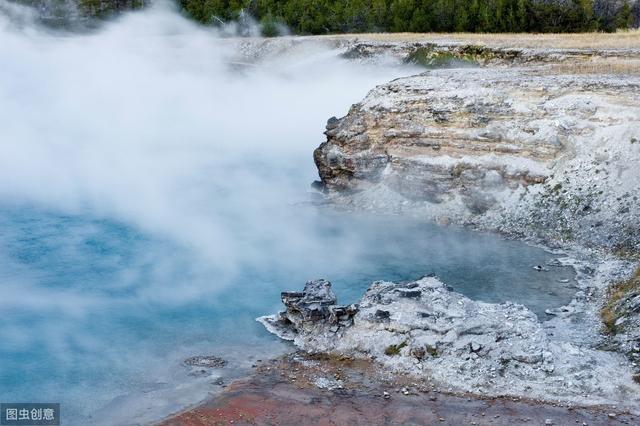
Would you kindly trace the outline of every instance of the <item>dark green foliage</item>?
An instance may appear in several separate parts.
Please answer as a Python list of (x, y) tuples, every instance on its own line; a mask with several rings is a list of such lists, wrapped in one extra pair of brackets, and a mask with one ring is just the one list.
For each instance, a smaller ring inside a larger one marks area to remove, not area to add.
[(284, 23), (280, 20), (273, 17), (270, 13), (264, 15), (260, 21), (261, 32), (262, 36), (267, 37), (276, 37), (284, 34), (283, 29), (287, 28)]
[(407, 345), (406, 341), (396, 345), (390, 345), (386, 348), (385, 349), (384, 353), (388, 356), (392, 356), (399, 355), (402, 348), (403, 348)]
[(143, 7), (146, 3), (147, 0), (78, 0), (78, 4), (80, 9), (84, 15), (94, 17), (104, 17), (113, 13), (126, 10), (138, 9)]
[(435, 346), (427, 345), (426, 348), (426, 353), (427, 353), (433, 357), (437, 357), (438, 355), (437, 349)]
[[(286, 26), (295, 34), (310, 34), (378, 32), (551, 32), (615, 31), (620, 28), (628, 28), (640, 25), (640, 0), (408, 0), (175, 0), (186, 15), (203, 24), (218, 25), (250, 15), (261, 23), (263, 34), (270, 36), (279, 35)], [(101, 18), (116, 12), (143, 7), (150, 0), (68, 0), (78, 4), (80, 12), (86, 16)], [(22, 3), (31, 4), (41, 9), (46, 2), (47, 8), (56, 3), (43, 0), (13, 0)]]
[(564, 1), (542, 0), (179, 0), (184, 12), (203, 23), (215, 23), (217, 18), (225, 21), (236, 17), (241, 10), (249, 13), (268, 27), (262, 30), (273, 36), (274, 22), (284, 23), (296, 34), (318, 34), (352, 32), (374, 32), (378, 31), (399, 32), (553, 32), (612, 31), (618, 28), (629, 28), (635, 24), (637, 12), (632, 4), (624, 0), (615, 7), (610, 0), (570, 0)]

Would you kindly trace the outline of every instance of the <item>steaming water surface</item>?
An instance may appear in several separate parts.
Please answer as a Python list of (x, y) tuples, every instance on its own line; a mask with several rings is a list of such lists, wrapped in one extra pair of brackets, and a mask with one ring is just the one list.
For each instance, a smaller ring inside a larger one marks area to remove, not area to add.
[[(67, 415), (77, 419), (100, 410), (102, 404), (122, 409), (122, 399), (136, 401), (135, 409), (142, 410), (152, 404), (139, 398), (147, 392), (153, 400), (162, 389), (174, 394), (176, 385), (190, 381), (216, 389), (215, 378), (189, 378), (179, 365), (186, 356), (214, 353), (229, 360), (232, 374), (256, 361), (289, 349), (266, 333), (253, 318), (279, 309), (279, 291), (301, 288), (305, 280), (315, 277), (330, 277), (342, 302), (354, 302), (375, 279), (402, 280), (434, 272), (457, 291), (488, 302), (511, 300), (526, 304), (542, 317), (544, 308), (568, 302), (573, 291), (556, 280), (573, 278), (571, 270), (553, 267), (551, 272), (535, 272), (531, 265), (544, 264), (554, 256), (541, 250), (494, 236), (431, 226), (401, 218), (340, 215), (303, 205), (290, 207), (296, 214), (312, 216), (316, 222), (306, 231), (312, 235), (318, 250), (287, 263), (269, 262), (271, 242), (254, 235), (251, 242), (265, 252), (266, 263), (242, 258), (238, 272), (226, 282), (221, 282), (218, 268), (191, 250), (122, 223), (83, 215), (68, 215), (27, 206), (5, 206), (0, 210), (3, 260), (0, 264), (0, 278), (9, 300), (3, 302), (3, 317), (0, 388), (3, 397), (15, 400), (62, 400)], [(179, 289), (203, 289), (197, 298), (183, 297)], [(210, 390), (194, 384), (193, 392)], [(349, 244), (348, 254), (342, 245)]]
[(275, 51), (254, 65), (237, 67), (247, 59), (238, 55), (237, 41), (220, 39), (214, 31), (194, 27), (165, 5), (130, 15), (89, 34), (53, 34), (32, 24), (27, 12), (0, 0), (0, 315), (0, 401), (62, 401), (66, 424), (142, 422), (183, 407), (219, 388), (214, 376), (192, 376), (180, 363), (190, 355), (215, 354), (230, 360), (224, 375), (240, 374), (255, 361), (291, 349), (265, 332), (253, 318), (279, 310), (279, 292), (301, 288), (306, 280), (323, 277), (332, 281), (341, 302), (354, 302), (374, 279), (405, 280), (432, 273), (465, 295), (490, 302), (509, 300), (524, 303), (541, 316), (544, 309), (568, 302), (574, 290), (558, 281), (573, 278), (572, 271), (561, 267), (538, 273), (531, 268), (554, 257), (542, 250), (492, 235), (435, 227), (404, 218), (340, 214), (312, 203), (307, 185), (317, 177), (310, 153), (321, 141), (326, 117), (342, 115), (374, 85), (417, 71), (391, 61), (373, 66), (338, 59), (338, 51), (312, 44)]

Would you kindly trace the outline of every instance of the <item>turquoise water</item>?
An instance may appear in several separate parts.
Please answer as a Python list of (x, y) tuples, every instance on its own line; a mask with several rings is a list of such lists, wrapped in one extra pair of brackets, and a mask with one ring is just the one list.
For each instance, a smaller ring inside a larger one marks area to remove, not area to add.
[[(68, 418), (83, 419), (115, 398), (134, 394), (156, 382), (157, 369), (168, 368), (185, 356), (211, 353), (225, 357), (236, 367), (283, 348), (253, 318), (278, 310), (280, 291), (300, 289), (307, 279), (324, 277), (332, 281), (340, 301), (354, 302), (374, 279), (407, 280), (433, 272), (456, 290), (471, 297), (491, 302), (509, 300), (524, 303), (541, 316), (546, 308), (562, 305), (570, 300), (573, 290), (557, 280), (574, 277), (569, 268), (553, 268), (548, 272), (537, 272), (531, 268), (555, 257), (539, 249), (491, 235), (429, 225), (395, 217), (379, 217), (339, 214), (311, 205), (297, 205), (296, 213), (316, 217), (308, 231), (318, 249), (303, 263), (270, 263), (248, 258), (241, 261), (240, 273), (222, 277), (216, 265), (205, 266), (197, 253), (166, 240), (145, 233), (123, 223), (81, 214), (69, 215), (32, 206), (4, 205), (0, 210), (0, 279), (3, 295), (0, 310), (3, 320), (0, 351), (0, 399), (5, 400), (61, 401)], [(174, 287), (201, 290), (182, 300), (172, 295)], [(252, 240), (268, 249), (269, 241)]]

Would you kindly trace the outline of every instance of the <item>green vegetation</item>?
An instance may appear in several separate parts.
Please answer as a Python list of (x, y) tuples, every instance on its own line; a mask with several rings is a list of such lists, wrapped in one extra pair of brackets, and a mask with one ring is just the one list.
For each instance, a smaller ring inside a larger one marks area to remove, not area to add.
[(149, 0), (78, 0), (79, 9), (87, 16), (96, 17), (104, 17), (118, 11), (137, 9), (142, 8)]
[(402, 348), (403, 348), (407, 345), (406, 341), (396, 345), (390, 345), (385, 349), (384, 353), (388, 356), (392, 356), (399, 355)]
[(426, 348), (426, 353), (433, 357), (437, 357), (438, 355), (437, 349), (435, 346), (427, 345)]
[(640, 268), (638, 268), (630, 279), (616, 284), (610, 287), (607, 301), (600, 311), (602, 320), (608, 333), (612, 334), (616, 334), (618, 330), (617, 329), (616, 322), (622, 313), (618, 311), (617, 306), (619, 301), (628, 296), (631, 292), (640, 291)]
[[(250, 16), (259, 21), (264, 36), (281, 35), (289, 30), (295, 34), (319, 34), (373, 32), (464, 32), (487, 33), (516, 32), (562, 32), (612, 31), (640, 26), (640, 0), (365, 0), (174, 0), (185, 15), (205, 25), (220, 25)], [(84, 17), (104, 18), (121, 11), (137, 9), (149, 4), (151, 0), (67, 0), (78, 5), (78, 9)], [(56, 18), (69, 10), (67, 2), (56, 0), (11, 0), (16, 2), (33, 6)]]
[(479, 56), (462, 53), (462, 55), (456, 55), (450, 52), (437, 51), (426, 47), (420, 47), (411, 52), (405, 60), (406, 62), (422, 66), (426, 68), (445, 68), (451, 66), (469, 65), (472, 66), (478, 64), (477, 58)]
[(203, 24), (213, 24), (237, 19), (242, 10), (263, 23), (264, 33), (274, 35), (278, 32), (275, 23), (282, 23), (298, 34), (316, 34), (362, 32), (547, 32), (613, 31), (619, 28), (628, 28), (638, 21), (640, 3), (633, 3), (629, 0), (621, 0), (615, 8), (606, 2), (606, 8), (597, 0), (546, 1), (542, 0), (321, 0), (178, 0), (184, 12)]

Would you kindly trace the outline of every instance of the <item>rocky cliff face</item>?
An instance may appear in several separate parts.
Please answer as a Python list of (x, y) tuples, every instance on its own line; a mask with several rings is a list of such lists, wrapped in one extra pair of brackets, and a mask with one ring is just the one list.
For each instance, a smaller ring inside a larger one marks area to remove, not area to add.
[(541, 237), (549, 241), (571, 241), (609, 247), (640, 248), (640, 224), (637, 200), (640, 174), (636, 166), (640, 160), (640, 78), (632, 76), (596, 75), (555, 75), (551, 67), (534, 67), (525, 69), (502, 68), (439, 70), (396, 80), (375, 88), (342, 119), (329, 119), (326, 132), (327, 140), (314, 153), (323, 188), (334, 201), (357, 208), (410, 211), (434, 221), (462, 223)]

